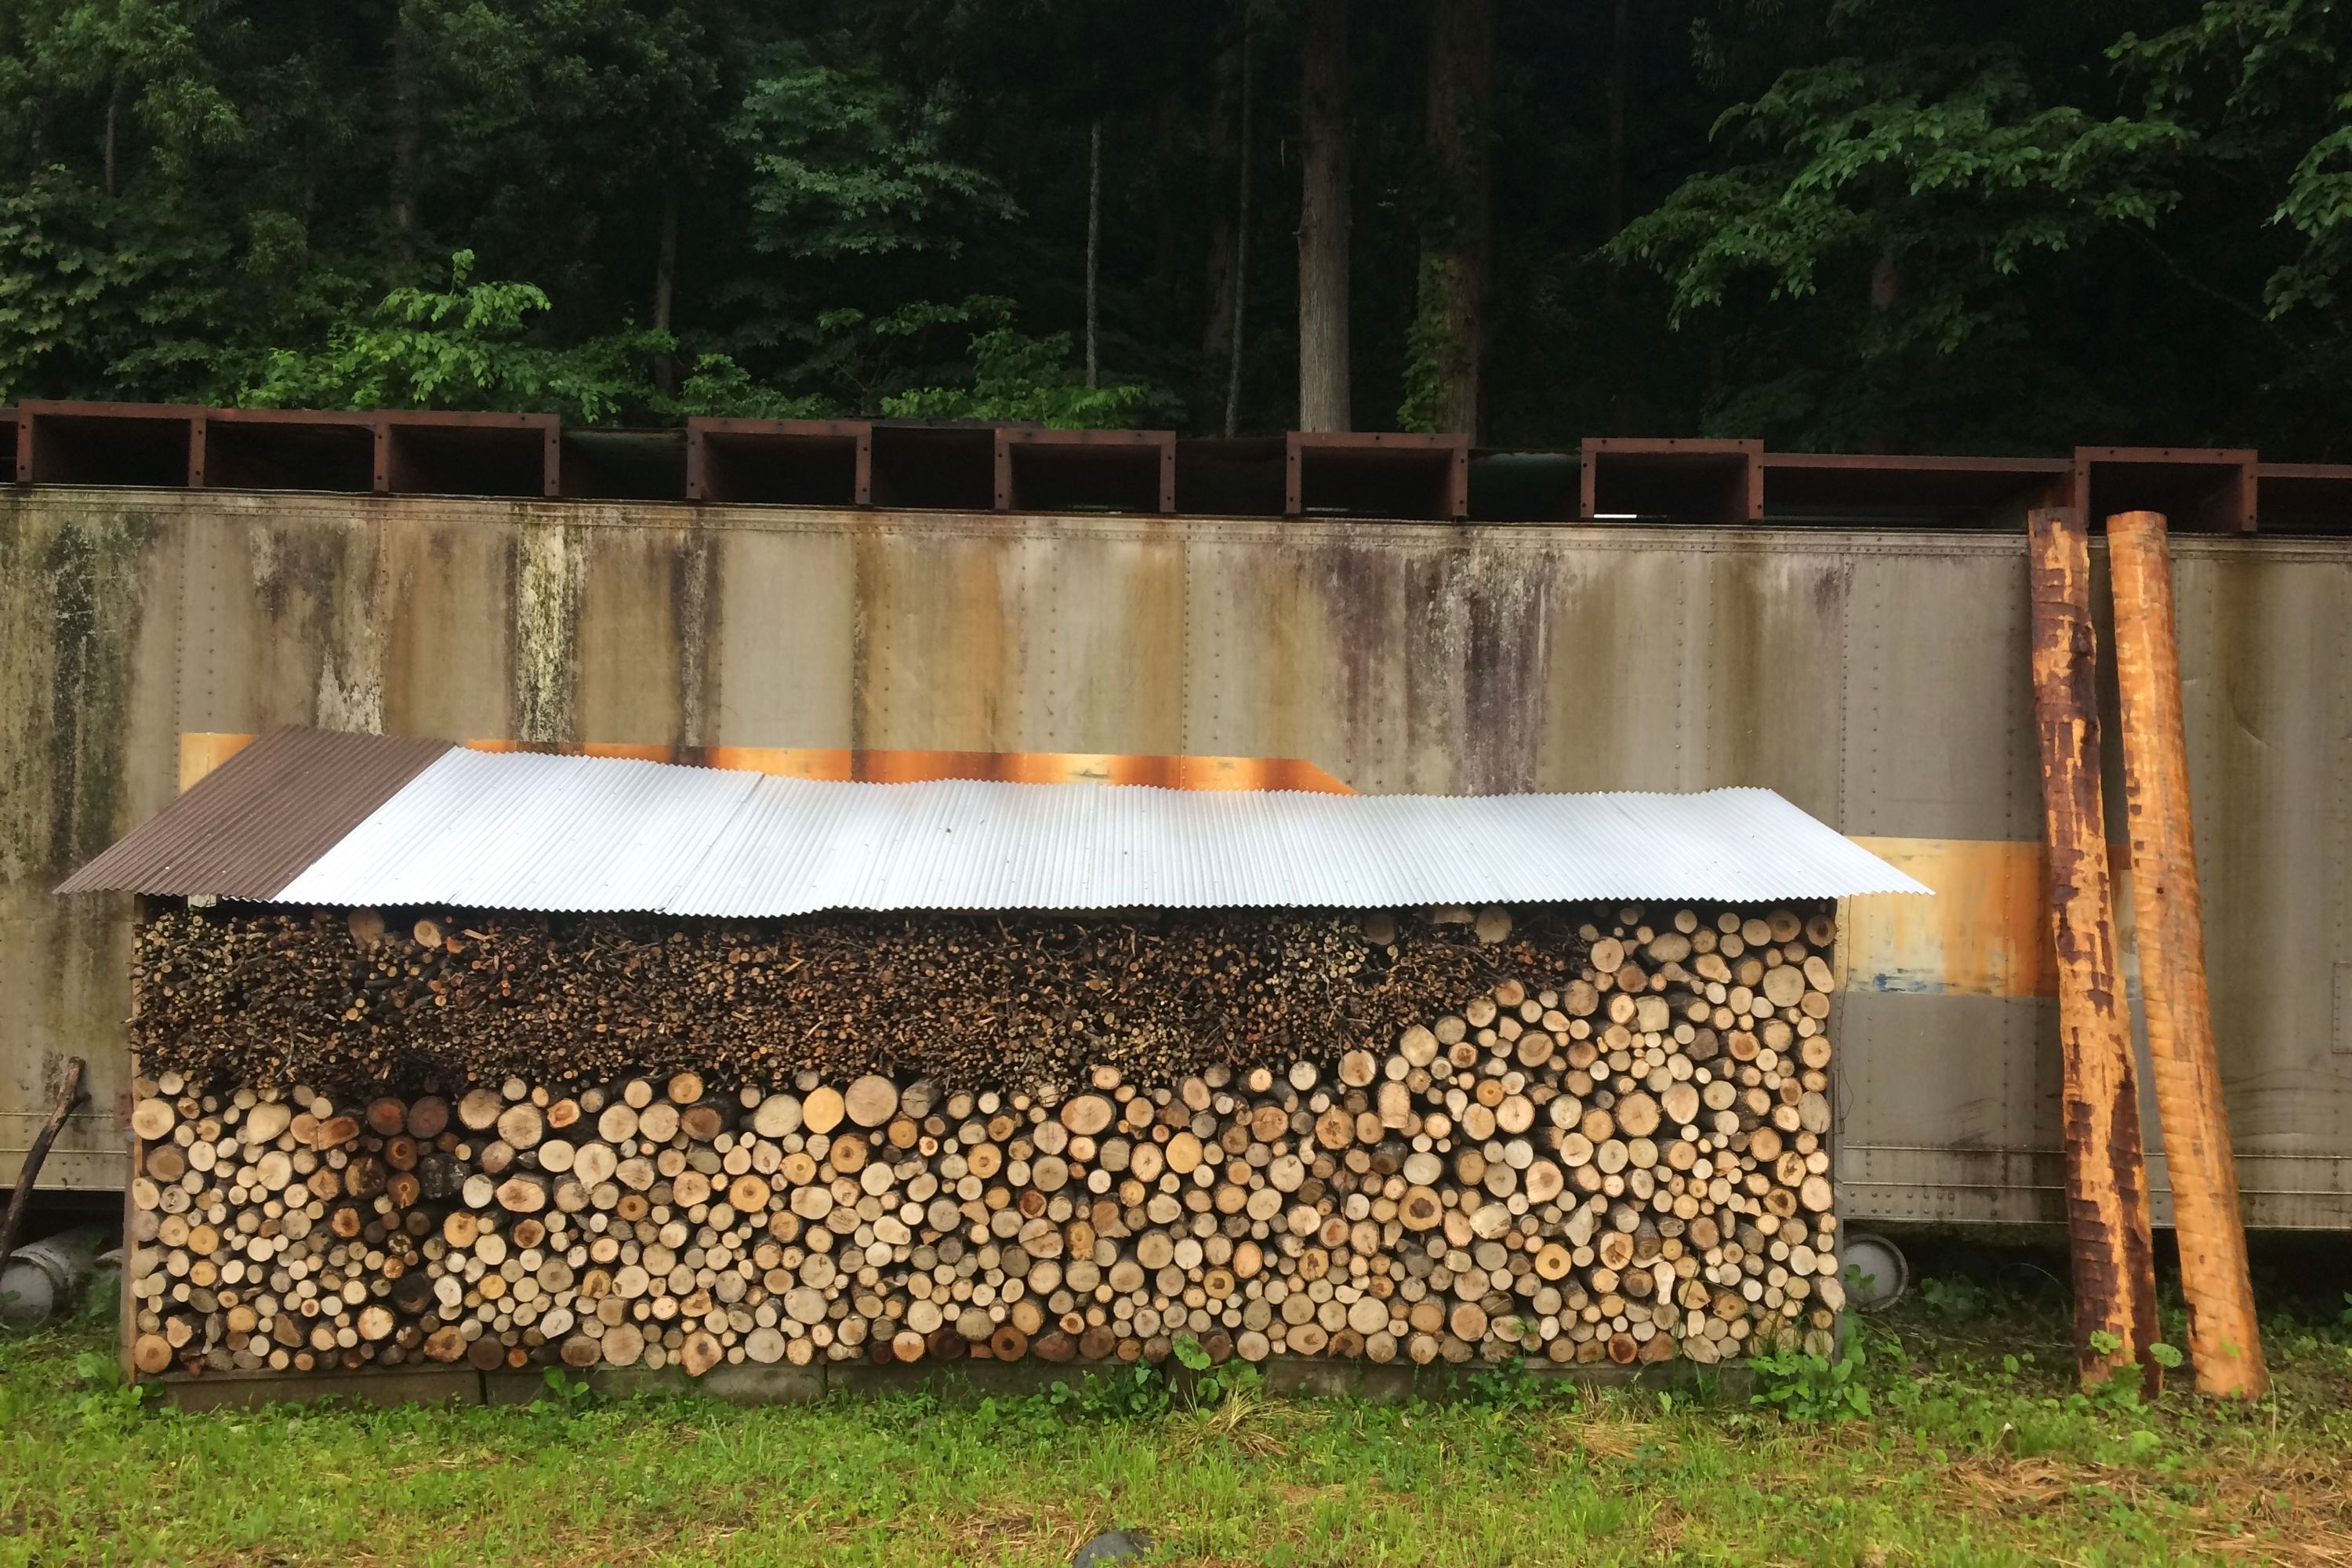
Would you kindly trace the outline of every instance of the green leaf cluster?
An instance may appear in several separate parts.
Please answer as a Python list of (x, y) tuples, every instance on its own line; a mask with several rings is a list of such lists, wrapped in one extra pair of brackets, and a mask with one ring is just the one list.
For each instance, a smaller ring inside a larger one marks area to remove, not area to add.
[[(601, 424), (664, 423), (697, 414), (969, 418), (1220, 430), (1232, 374), (1244, 429), (1283, 430), (1296, 418), (1299, 37), (1295, 6), (1239, 0), (1178, 8), (1124, 0), (14, 0), (0, 8), (0, 402), (37, 396), (548, 410)], [(1731, 433), (1813, 449), (2039, 450), (2093, 441), (2259, 447), (2278, 458), (2341, 457), (2352, 416), (2352, 8), (2339, 0), (1660, 0), (1626, 9), (1574, 4), (1495, 7), (1477, 342), (1436, 306), (1434, 259), (1480, 209), (1431, 149), (1427, 7), (1355, 7), (1351, 77), (1353, 382), (1359, 423), (1430, 426), (1450, 379), (1477, 364), (1487, 445), (1557, 445), (1601, 431)], [(1096, 221), (1097, 376), (1084, 360), (1091, 135), (1106, 152)]]

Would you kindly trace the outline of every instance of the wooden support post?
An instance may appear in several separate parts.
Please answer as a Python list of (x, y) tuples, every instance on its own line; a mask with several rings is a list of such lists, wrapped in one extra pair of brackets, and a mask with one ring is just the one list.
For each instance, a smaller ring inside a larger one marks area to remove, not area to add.
[(49, 1150), (73, 1109), (87, 1096), (83, 1088), (84, 1058), (73, 1058), (67, 1062), (52, 1110), (24, 1158), (16, 1183), (0, 1225), (0, 1269), (4, 1269), (17, 1242), (40, 1169)]
[(2162, 1126), (2198, 1389), (2210, 1394), (2259, 1396), (2267, 1382), (2251, 1288), (2239, 1192), (2212, 1032), (2202, 948), (2201, 902), (2195, 858), (2166, 521), (2161, 514), (2135, 510), (2107, 520), (2141, 985), (2154, 1082)]
[(2068, 1214), (2075, 1297), (2074, 1323), (2078, 1371), (2085, 1386), (2102, 1382), (2138, 1360), (2151, 1394), (2162, 1376), (2147, 1348), (2159, 1337), (2145, 1165), (2127, 1006), (2121, 980), (2105, 823), (2086, 528), (2075, 509), (2052, 509), (2030, 512), (2032, 663), (2049, 848), (2051, 919), (2058, 970)]

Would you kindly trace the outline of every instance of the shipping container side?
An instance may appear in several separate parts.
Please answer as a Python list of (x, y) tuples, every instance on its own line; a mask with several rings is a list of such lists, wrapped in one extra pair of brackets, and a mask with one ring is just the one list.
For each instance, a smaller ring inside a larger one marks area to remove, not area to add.
[[(746, 506), (76, 490), (62, 487), (0, 495), (0, 1164), (12, 1176), (58, 1059), (89, 1056), (96, 1097), (49, 1162), (46, 1182), (100, 1190), (120, 1184), (128, 901), (52, 900), (48, 888), (176, 792), (183, 734), (252, 733), (285, 724), (532, 742), (1301, 757), (1365, 792), (1769, 786), (1940, 889), (1933, 902), (1852, 901), (1842, 996), (1846, 1212), (1856, 1218), (2045, 1224), (2060, 1217), (2053, 1004), (2045, 961), (2022, 537), (1903, 530), (1489, 525), (803, 510)], [(2265, 1226), (2352, 1226), (2352, 672), (2336, 631), (2352, 616), (2352, 542), (2260, 537), (2177, 540), (2184, 677), (2219, 1032), (2251, 1221)]]

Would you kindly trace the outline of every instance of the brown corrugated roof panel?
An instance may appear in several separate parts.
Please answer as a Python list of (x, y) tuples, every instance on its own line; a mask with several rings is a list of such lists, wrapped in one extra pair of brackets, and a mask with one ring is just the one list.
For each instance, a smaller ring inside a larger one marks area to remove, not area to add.
[(215, 770), (148, 822), (114, 844), (57, 888), (57, 893), (129, 891), (156, 895), (205, 895), (258, 900), (270, 898), (450, 748), (449, 742), (289, 729), (262, 737)]

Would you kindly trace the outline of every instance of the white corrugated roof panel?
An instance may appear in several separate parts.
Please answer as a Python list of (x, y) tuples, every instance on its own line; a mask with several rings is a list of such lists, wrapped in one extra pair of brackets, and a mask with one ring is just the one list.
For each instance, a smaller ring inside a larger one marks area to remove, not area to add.
[(453, 751), (429, 766), (281, 889), (278, 902), (404, 904), (751, 917), (824, 910), (1271, 907), (1372, 908), (1602, 899), (1688, 899), (1740, 902), (1930, 890), (1765, 789), (1732, 788), (1691, 795), (1354, 795), (951, 781), (898, 784), (820, 782), (617, 759)]
[(276, 901), (339, 904), (445, 904), (545, 910), (660, 910), (761, 780), (758, 774), (593, 757), (485, 752), (456, 748), (424, 771), (282, 889)]

